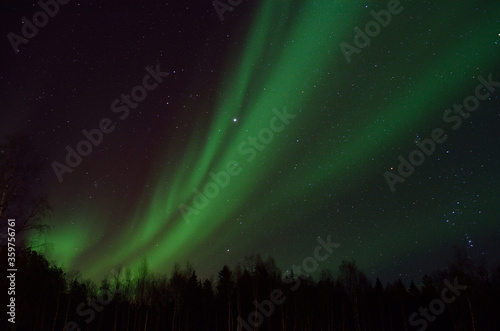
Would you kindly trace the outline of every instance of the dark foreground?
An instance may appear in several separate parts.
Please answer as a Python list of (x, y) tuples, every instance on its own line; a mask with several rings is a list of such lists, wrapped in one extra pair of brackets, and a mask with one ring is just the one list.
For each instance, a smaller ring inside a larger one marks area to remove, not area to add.
[[(353, 261), (343, 261), (335, 279), (330, 271), (323, 271), (319, 282), (304, 276), (289, 275), (284, 278), (273, 259), (262, 260), (259, 256), (253, 256), (233, 270), (224, 265), (215, 281), (207, 280), (201, 281), (191, 267), (177, 268), (168, 276), (149, 273), (146, 262), (133, 274), (128, 270), (119, 270), (97, 285), (76, 275), (67, 275), (61, 269), (51, 266), (43, 256), (31, 251), (18, 252), (15, 291), (15, 324), (7, 321), (9, 309), (4, 296), (3, 330), (197, 330), (312, 330), (480, 330), (500, 330), (500, 267), (489, 271), (485, 267), (473, 265), (463, 251), (457, 250), (449, 267), (422, 278), (417, 287), (413, 282), (407, 287), (399, 280), (383, 285), (377, 278), (374, 284), (358, 269)], [(8, 274), (3, 276), (3, 289), (9, 289)]]

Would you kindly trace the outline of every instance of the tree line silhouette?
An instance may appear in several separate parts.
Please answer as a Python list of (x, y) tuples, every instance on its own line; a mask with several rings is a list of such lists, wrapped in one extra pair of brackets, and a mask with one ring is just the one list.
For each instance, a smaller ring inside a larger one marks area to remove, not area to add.
[[(16, 304), (16, 324), (6, 323), (4, 330), (176, 330), (215, 330), (219, 331), (240, 330), (357, 330), (422, 330), (423, 324), (409, 323), (410, 316), (440, 297), (446, 281), (465, 286), (453, 302), (445, 305), (444, 311), (426, 323), (427, 330), (499, 330), (500, 265), (490, 271), (482, 265), (476, 265), (467, 257), (465, 249), (456, 248), (449, 266), (424, 277), (417, 287), (413, 281), (406, 287), (400, 279), (384, 284), (377, 278), (373, 283), (356, 265), (354, 261), (342, 261), (335, 278), (332, 271), (323, 270), (317, 281), (309, 276), (288, 274), (284, 276), (272, 258), (263, 259), (258, 255), (249, 256), (233, 269), (225, 264), (215, 279), (199, 279), (194, 269), (188, 265), (183, 269), (176, 265), (169, 276), (150, 272), (146, 259), (134, 273), (128, 268), (119, 268), (98, 284), (88, 279), (83, 279), (79, 273), (68, 273), (49, 263), (44, 256), (30, 249), (17, 252)], [(8, 279), (4, 276), (2, 289), (8, 288)], [(7, 256), (6, 248), (2, 246), (0, 256)]]

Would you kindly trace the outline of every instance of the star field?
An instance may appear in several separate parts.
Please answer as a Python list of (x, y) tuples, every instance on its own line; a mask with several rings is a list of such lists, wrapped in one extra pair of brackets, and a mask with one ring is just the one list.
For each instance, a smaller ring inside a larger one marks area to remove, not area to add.
[[(339, 45), (343, 43), (354, 45), (355, 27), (362, 29), (373, 19), (369, 11), (387, 9), (387, 2), (313, 1), (244, 1), (220, 20), (210, 1), (189, 5), (172, 3), (70, 2), (15, 54), (7, 38), (2, 45), (2, 68), (0, 72), (1, 136), (22, 132), (31, 137), (45, 162), (43, 183), (54, 212), (46, 221), (52, 228), (43, 236), (30, 239), (49, 243), (42, 252), (68, 270), (79, 270), (88, 277), (100, 278), (118, 264), (135, 268), (145, 256), (154, 271), (170, 270), (174, 264), (190, 262), (203, 277), (215, 274), (225, 262), (233, 266), (251, 252), (274, 257), (282, 271), (313, 253), (316, 238), (329, 236), (342, 246), (319, 267), (335, 270), (342, 259), (353, 258), (368, 275), (385, 279), (418, 279), (444, 264), (455, 245), (466, 246), (470, 255), (491, 264), (499, 256), (499, 160), (500, 88), (493, 92), (454, 130), (443, 121), (443, 112), (473, 94), (480, 78), (491, 74), (494, 82), (500, 82), (500, 4), (495, 1), (400, 1), (401, 11), (358, 53), (352, 53), (349, 64)], [(391, 193), (383, 173), (399, 169), (398, 155), (407, 157), (419, 141), (429, 137), (434, 128), (442, 128), (448, 138)], [(109, 118), (115, 131), (103, 135), (103, 141), (59, 182), (51, 165), (55, 161), (66, 164), (66, 145), (75, 148), (84, 137), (81, 131), (97, 128), (102, 118)], [(170, 73), (123, 120), (110, 107), (113, 101), (142, 83), (146, 65)], [(26, 3), (2, 4), (2, 35), (21, 32), (21, 16), (32, 17), (39, 5)], [(210, 183), (218, 185), (218, 191), (204, 201), (197, 192), (205, 193)], [(216, 183), (222, 170), (229, 173), (227, 186)]]

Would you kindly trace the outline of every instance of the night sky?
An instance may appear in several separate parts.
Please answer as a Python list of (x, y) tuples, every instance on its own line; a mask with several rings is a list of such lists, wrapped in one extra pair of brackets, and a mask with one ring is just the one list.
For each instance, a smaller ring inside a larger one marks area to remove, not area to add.
[[(30, 21), (41, 8), (35, 1), (11, 1), (1, 3), (1, 68), (0, 73), (1, 137), (19, 132), (30, 136), (45, 162), (43, 185), (54, 211), (45, 222), (52, 227), (44, 237), (32, 236), (32, 241), (49, 243), (42, 251), (67, 271), (80, 270), (85, 277), (100, 278), (120, 264), (134, 269), (145, 256), (153, 272), (170, 272), (174, 263), (191, 263), (202, 277), (215, 275), (225, 263), (233, 266), (252, 252), (274, 257), (284, 272), (313, 254), (319, 238), (341, 244), (319, 267), (336, 270), (341, 260), (353, 258), (367, 276), (419, 281), (424, 274), (446, 265), (454, 245), (465, 246), (473, 259), (487, 263), (496, 262), (500, 252), (500, 156), (500, 66), (500, 4), (497, 0), (485, 1), (343, 1), (291, 1), (287, 0), (233, 1), (233, 11), (221, 9), (223, 22), (210, 0), (197, 2), (73, 1), (59, 5), (59, 11), (24, 44), (18, 40), (16, 53), (7, 34), (22, 35), (23, 16)], [(400, 156), (408, 161), (411, 152), (434, 135), (442, 139), (429, 154), (413, 153), (414, 159), (425, 158), (406, 179), (399, 174)], [(369, 42), (358, 35), (374, 18), (373, 14), (389, 8), (394, 11), (384, 25), (371, 24)], [(66, 169), (68, 148), (85, 152), (77, 166)], [(95, 144), (87, 143), (83, 130), (94, 133)], [(476, 93), (485, 97), (474, 107)], [(493, 81), (486, 88), (477, 86), (487, 80)], [(100, 126), (110, 133), (97, 134)]]

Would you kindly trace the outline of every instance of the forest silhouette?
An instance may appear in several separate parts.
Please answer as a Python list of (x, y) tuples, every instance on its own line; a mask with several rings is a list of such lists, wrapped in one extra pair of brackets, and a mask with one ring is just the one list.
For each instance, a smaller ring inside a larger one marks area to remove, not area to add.
[[(80, 273), (66, 273), (60, 268), (51, 264), (44, 256), (30, 249), (17, 251), (17, 268), (16, 291), (16, 324), (6, 323), (5, 330), (184, 330), (357, 330), (499, 330), (500, 265), (488, 270), (485, 266), (475, 264), (467, 257), (466, 249), (455, 248), (448, 266), (423, 277), (417, 286), (413, 281), (406, 287), (400, 279), (384, 284), (377, 278), (373, 282), (357, 267), (354, 261), (342, 261), (335, 276), (331, 270), (322, 270), (318, 281), (307, 275), (284, 275), (270, 256), (263, 260), (259, 254), (248, 256), (233, 269), (224, 264), (215, 279), (201, 280), (189, 264), (184, 269), (177, 266), (168, 274), (150, 273), (146, 259), (137, 270), (118, 268), (98, 284), (82, 277)], [(442, 291), (450, 284), (458, 284), (455, 297), (450, 290), (446, 297), (454, 297), (451, 303), (444, 303), (444, 310), (435, 316), (440, 305), (432, 305), (433, 300), (440, 300)], [(4, 275), (2, 288), (8, 288), (8, 278)], [(7, 256), (5, 245), (0, 251), (1, 256)], [(412, 314), (419, 315), (410, 322)], [(419, 309), (427, 311), (427, 318)]]

